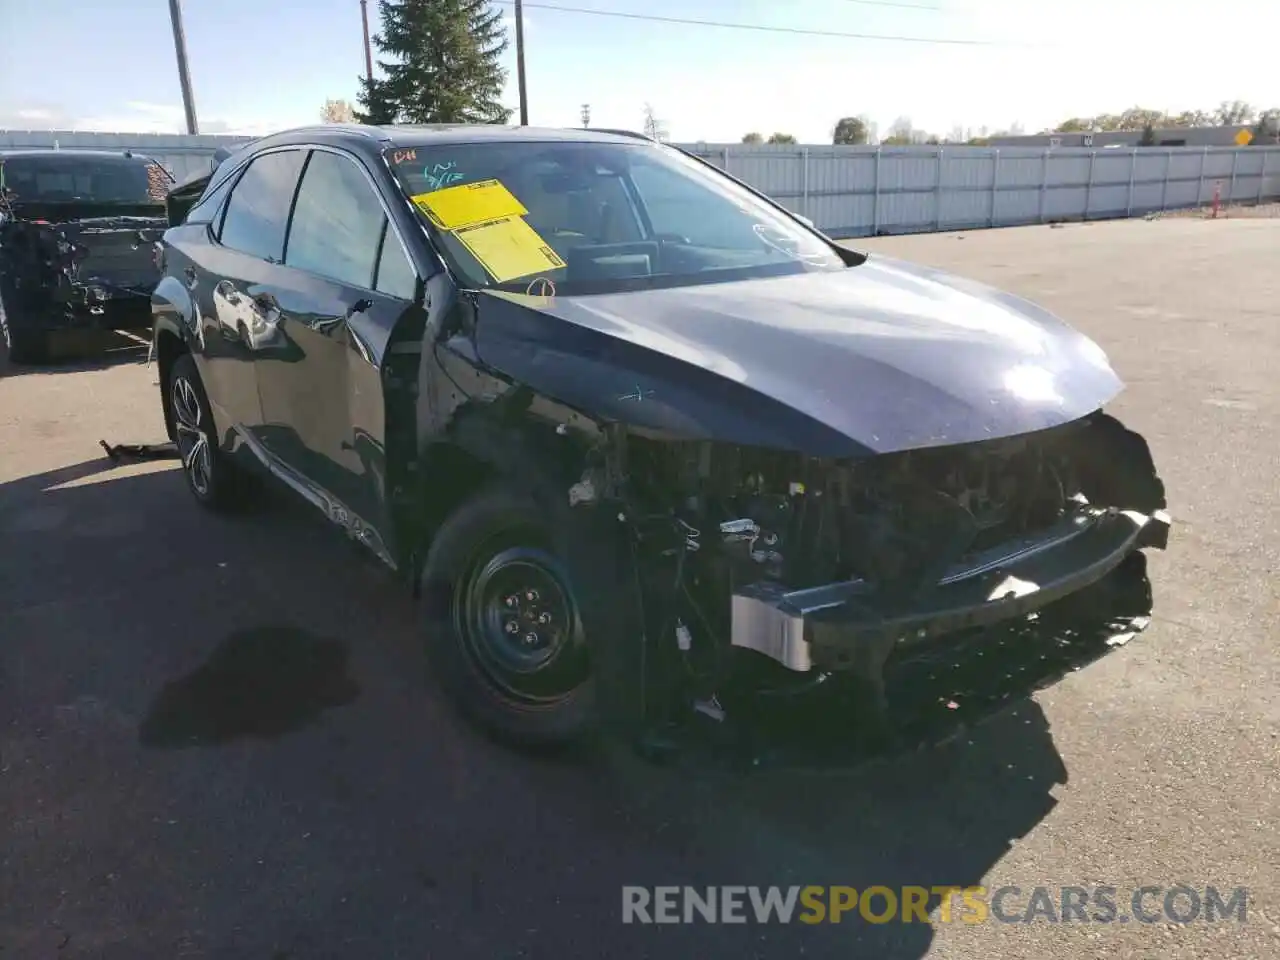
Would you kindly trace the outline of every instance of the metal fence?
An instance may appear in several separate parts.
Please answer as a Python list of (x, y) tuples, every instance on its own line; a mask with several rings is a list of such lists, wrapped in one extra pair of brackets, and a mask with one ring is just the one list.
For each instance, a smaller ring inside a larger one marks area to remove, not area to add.
[(1280, 147), (1209, 148), (1051, 148), (939, 146), (899, 147), (759, 146), (698, 144), (685, 147), (839, 237), (1029, 224), (1056, 221), (1138, 216), (1154, 211), (1209, 204), (1217, 187), (1223, 202), (1255, 202), (1280, 197)]
[(36, 131), (0, 130), (0, 150), (41, 149), (57, 148), (61, 149), (130, 150), (144, 154), (163, 164), (179, 182), (197, 172), (207, 172), (212, 166), (214, 152), (220, 146), (242, 142), (250, 138), (213, 135), (102, 133), (75, 131)]
[[(1217, 188), (1223, 203), (1280, 199), (1280, 146), (1135, 148), (1075, 148), (927, 146), (886, 147), (713, 144), (680, 145), (744, 181), (835, 236), (845, 237), (1138, 216), (1154, 211), (1208, 204)], [(246, 138), (211, 135), (111, 134), (62, 131), (0, 131), (0, 149), (132, 149), (162, 161), (179, 180), (197, 171), (208, 171), (217, 146), (241, 142)]]

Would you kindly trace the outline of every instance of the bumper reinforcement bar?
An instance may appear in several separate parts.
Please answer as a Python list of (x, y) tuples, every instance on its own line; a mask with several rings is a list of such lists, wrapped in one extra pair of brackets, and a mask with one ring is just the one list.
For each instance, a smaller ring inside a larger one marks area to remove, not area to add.
[(968, 628), (984, 626), (1024, 616), (1102, 579), (1134, 551), (1147, 547), (1165, 549), (1171, 520), (1165, 510), (1148, 515), (1132, 511), (1087, 508), (1035, 537), (1001, 545), (971, 557), (951, 569), (910, 607), (886, 612), (877, 600), (873, 586), (863, 579), (793, 590), (777, 583), (761, 582), (741, 587), (731, 596), (732, 645), (757, 651), (795, 671), (818, 669), (876, 672), (893, 645), (919, 641)]

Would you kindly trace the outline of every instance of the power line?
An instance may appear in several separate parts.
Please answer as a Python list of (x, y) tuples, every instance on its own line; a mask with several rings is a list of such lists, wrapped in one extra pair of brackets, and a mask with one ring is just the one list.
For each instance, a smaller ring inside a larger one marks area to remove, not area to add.
[(946, 12), (940, 7), (931, 5), (897, 2), (897, 0), (844, 0), (844, 2), (870, 6), (877, 6), (906, 9), (912, 9), (936, 12)]
[[(1008, 46), (1003, 42), (958, 38), (935, 38), (833, 31), (711, 20), (679, 18), (645, 14), (571, 7), (533, 2), (522, 2), (523, 7), (531, 9), (681, 25), (689, 25), (795, 35), (941, 45), (986, 46)], [(515, 0), (491, 0), (495, 5), (514, 6)], [(873, 0), (860, 0), (869, 3)]]

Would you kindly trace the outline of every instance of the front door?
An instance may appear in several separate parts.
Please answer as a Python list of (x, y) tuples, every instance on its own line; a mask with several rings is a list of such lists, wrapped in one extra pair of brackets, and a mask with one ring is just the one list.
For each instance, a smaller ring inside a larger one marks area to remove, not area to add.
[(355, 158), (316, 148), (303, 171), (286, 241), (282, 282), (273, 288), (271, 342), (255, 350), (257, 381), (264, 419), (258, 435), (269, 454), (289, 469), (328, 513), (379, 552), (391, 550), (385, 483), (385, 411), (381, 370), (386, 347), (399, 320), (412, 306), (417, 278), (373, 186)]

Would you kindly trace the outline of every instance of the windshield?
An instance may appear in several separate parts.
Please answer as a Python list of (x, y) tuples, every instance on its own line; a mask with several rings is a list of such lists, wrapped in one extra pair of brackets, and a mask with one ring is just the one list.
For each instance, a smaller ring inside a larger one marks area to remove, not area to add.
[(150, 204), (163, 203), (171, 181), (168, 175), (158, 164), (141, 158), (76, 156), (69, 152), (60, 156), (38, 155), (29, 156), (13, 155), (5, 158), (0, 166), (0, 178), (16, 202), (45, 202), (78, 201)]
[(846, 264), (822, 238), (725, 177), (677, 151), (648, 143), (509, 142), (448, 144), (387, 150), (386, 157), (402, 188), (426, 220), (450, 264), (469, 287), (553, 294), (586, 294), (736, 280), (843, 269)]

